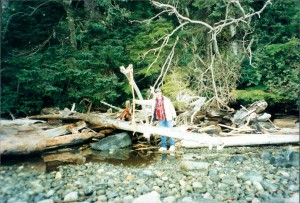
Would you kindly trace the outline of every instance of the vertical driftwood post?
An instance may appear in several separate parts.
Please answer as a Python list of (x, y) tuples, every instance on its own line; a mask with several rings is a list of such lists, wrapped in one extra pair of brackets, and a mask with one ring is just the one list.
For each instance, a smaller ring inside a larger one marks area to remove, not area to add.
[[(124, 74), (135, 91), (137, 95), (139, 100), (143, 100), (142, 94), (141, 93), (133, 78), (133, 66), (132, 64), (128, 64), (130, 65), (126, 68), (123, 66), (120, 67), (120, 72)], [(142, 108), (145, 116), (145, 120), (147, 124), (149, 123), (147, 114), (145, 105), (142, 105)]]

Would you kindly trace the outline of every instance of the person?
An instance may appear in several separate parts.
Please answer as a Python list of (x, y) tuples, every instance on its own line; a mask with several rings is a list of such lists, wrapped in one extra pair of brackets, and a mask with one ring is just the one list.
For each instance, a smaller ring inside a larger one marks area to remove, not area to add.
[[(152, 120), (156, 120), (159, 121), (159, 126), (162, 127), (172, 128), (174, 124), (175, 126), (176, 124), (176, 112), (174, 107), (172, 103), (169, 98), (163, 95), (161, 90), (162, 89), (158, 88), (154, 90), (154, 93), (155, 97), (151, 100), (136, 100), (134, 101), (138, 104), (150, 104), (152, 108)], [(175, 151), (175, 141), (173, 138), (162, 135), (161, 138), (161, 146), (158, 151), (162, 151), (167, 150), (167, 137), (170, 145), (169, 150), (170, 151)]]

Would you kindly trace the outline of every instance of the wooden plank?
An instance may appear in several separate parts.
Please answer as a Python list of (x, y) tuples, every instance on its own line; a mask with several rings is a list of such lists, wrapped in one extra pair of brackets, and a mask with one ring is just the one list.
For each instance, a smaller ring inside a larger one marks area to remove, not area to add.
[(58, 127), (53, 129), (47, 130), (42, 133), (46, 138), (49, 138), (58, 136), (70, 133), (78, 133), (78, 129), (79, 130), (85, 127), (86, 127), (86, 123), (83, 121), (79, 121), (74, 124), (70, 124)]
[(87, 133), (70, 134), (56, 137), (46, 138), (46, 146), (47, 148), (51, 148), (65, 146), (77, 144), (81, 143), (89, 139), (94, 138), (101, 138), (105, 137), (105, 135), (100, 133), (89, 132)]

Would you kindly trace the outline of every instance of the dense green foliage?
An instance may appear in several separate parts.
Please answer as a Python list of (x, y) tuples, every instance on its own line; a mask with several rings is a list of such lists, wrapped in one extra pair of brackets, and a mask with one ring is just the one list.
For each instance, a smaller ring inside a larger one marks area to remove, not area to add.
[[(156, 80), (177, 36), (179, 37), (169, 72), (165, 79), (163, 87), (167, 94), (175, 98), (178, 91), (187, 92), (209, 97), (214, 93), (211, 87), (212, 76), (204, 74), (207, 68), (203, 63), (209, 64), (208, 54), (211, 50), (206, 28), (198, 25), (191, 25), (179, 30), (169, 40), (169, 44), (161, 51), (160, 56), (149, 70), (148, 66), (157, 58), (158, 51), (151, 51), (145, 55), (148, 50), (158, 48), (161, 44), (161, 38), (172, 31), (179, 23), (174, 15), (164, 14), (150, 22), (140, 22), (154, 16), (161, 11), (146, 1), (56, 0), (58, 1), (4, 1), (2, 13), (1, 62), (1, 116), (8, 117), (10, 113), (16, 116), (24, 116), (39, 113), (43, 107), (71, 107), (72, 103), (77, 103), (77, 111), (87, 111), (84, 99), (91, 101), (94, 111), (101, 106), (102, 100), (117, 106), (122, 106), (125, 100), (130, 99), (131, 91), (128, 81), (119, 71), (119, 67), (133, 63), (136, 83), (144, 93)], [(271, 6), (262, 13), (260, 19), (256, 17), (252, 20), (252, 35), (255, 39), (252, 51), (253, 57), (251, 66), (247, 57), (239, 66), (242, 55), (232, 55), (230, 47), (233, 40), (243, 37), (246, 26), (242, 24), (236, 27), (236, 35), (232, 36), (228, 27), (218, 37), (220, 51), (224, 59), (223, 63), (216, 63), (216, 71), (215, 78), (217, 86), (225, 85), (229, 87), (225, 92), (235, 90), (239, 78), (239, 90), (234, 94), (239, 101), (251, 102), (255, 99), (265, 98), (271, 105), (286, 103), (296, 107), (299, 97), (299, 40), (297, 33), (299, 18), (299, 6), (297, 0), (288, 0), (284, 1), (274, 1)], [(200, 0), (186, 1), (174, 0), (174, 4), (183, 15), (212, 24), (224, 19), (226, 6), (224, 1)], [(246, 13), (253, 9), (259, 9), (265, 1), (245, 0), (242, 5), (247, 5)], [(234, 6), (229, 16), (235, 17), (240, 16), (239, 9)], [(231, 79), (232, 83), (225, 84)], [(204, 60), (200, 63), (199, 58)]]
[(241, 81), (239, 89), (245, 89), (242, 91), (236, 91), (236, 99), (240, 102), (248, 104), (258, 99), (258, 97), (263, 98), (269, 102), (269, 105), (279, 107), (285, 110), (299, 106), (300, 70), (300, 42), (298, 36), (299, 23), (300, 19), (299, 14), (300, 4), (295, 0), (289, 1), (278, 1), (271, 6), (264, 14), (264, 17), (255, 26), (255, 36), (257, 40), (254, 46), (257, 47), (253, 55), (253, 66), (251, 66), (246, 62), (241, 70)]

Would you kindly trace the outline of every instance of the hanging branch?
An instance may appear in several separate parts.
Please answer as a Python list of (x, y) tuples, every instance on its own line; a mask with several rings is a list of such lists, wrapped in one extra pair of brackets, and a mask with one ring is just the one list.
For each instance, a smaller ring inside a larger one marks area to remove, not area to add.
[[(167, 13), (175, 15), (179, 23), (179, 25), (168, 34), (161, 39), (156, 42), (162, 40), (160, 47), (148, 50), (143, 56), (143, 59), (151, 52), (157, 53), (156, 57), (153, 62), (149, 65), (148, 70), (157, 62), (163, 49), (167, 46), (170, 39), (175, 33), (175, 32), (189, 24), (194, 24), (202, 26), (206, 28), (209, 35), (210, 35), (211, 51), (213, 50), (209, 57), (210, 57), (209, 61), (211, 62), (207, 70), (211, 70), (212, 82), (212, 86), (214, 93), (214, 98), (219, 105), (227, 107), (224, 103), (219, 97), (218, 92), (218, 88), (215, 81), (214, 68), (214, 61), (216, 56), (222, 65), (222, 58), (220, 53), (217, 39), (219, 34), (227, 27), (233, 25), (237, 25), (241, 22), (249, 25), (249, 23), (252, 17), (258, 15), (256, 16), (260, 17), (260, 15), (271, 2), (271, 0), (267, 0), (267, 1), (260, 10), (250, 13), (246, 13), (244, 8), (240, 4), (239, 0), (232, 0), (227, 4), (226, 8), (225, 19), (211, 25), (203, 21), (190, 19), (191, 18), (181, 15), (175, 6), (168, 4), (161, 3), (157, 1), (152, 1), (152, 3), (155, 7), (164, 9), (164, 10), (152, 18), (142, 22), (149, 22), (163, 14)], [(229, 12), (231, 5), (236, 5), (241, 12), (243, 16), (236, 18), (229, 18)], [(162, 73), (166, 73), (165, 68), (166, 64), (170, 65), (172, 58), (173, 58), (174, 50), (172, 49), (166, 59), (161, 71), (161, 74), (155, 84), (157, 84), (159, 79), (162, 77)], [(251, 40), (246, 49), (251, 58), (251, 46), (253, 41)], [(202, 64), (206, 64), (201, 60), (200, 60)]]
[[(173, 46), (171, 51), (168, 56), (164, 64), (161, 69), (161, 72), (154, 85), (152, 86), (156, 87), (156, 86), (160, 79), (161, 79), (160, 84), (159, 82), (158, 86), (161, 86), (162, 82), (163, 81), (165, 76), (169, 69), (171, 62), (173, 58), (174, 54), (175, 51), (174, 51), (178, 41), (179, 37), (177, 36), (176, 40)], [(166, 65), (167, 64), (168, 64), (166, 70), (164, 70)]]
[(26, 13), (22, 12), (15, 13), (9, 16), (9, 17), (5, 26), (4, 27), (2, 37), (4, 38), (7, 32), (8, 26), (12, 18), (18, 15), (27, 16), (31, 16), (42, 6), (50, 2), (53, 2), (53, 0), (49, 0), (49, 1), (44, 2), (36, 7), (32, 9), (34, 10), (30, 13)]

